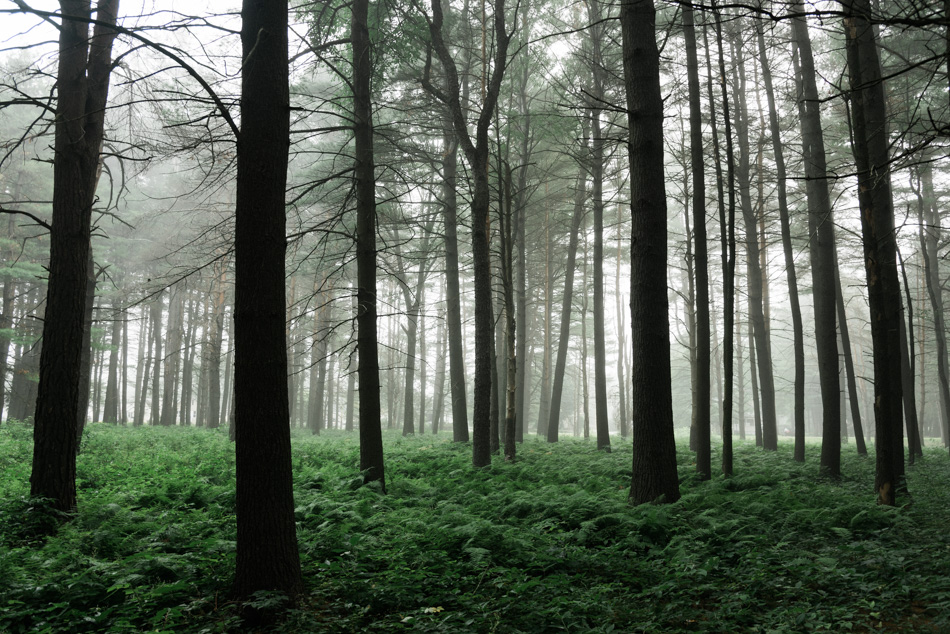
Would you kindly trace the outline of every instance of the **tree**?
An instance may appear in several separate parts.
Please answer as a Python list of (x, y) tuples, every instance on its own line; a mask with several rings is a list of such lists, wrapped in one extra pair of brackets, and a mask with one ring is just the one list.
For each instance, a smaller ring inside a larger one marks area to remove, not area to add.
[(40, 363), (40, 376), (34, 421), (34, 448), (31, 481), (31, 497), (51, 499), (54, 508), (70, 513), (76, 509), (75, 464), (79, 410), (84, 311), (90, 255), (90, 226), (111, 69), (111, 50), (116, 34), (114, 30), (119, 0), (101, 0), (96, 7), (96, 26), (89, 38), (90, 0), (60, 0), (62, 19), (60, 29), (55, 138), (53, 213), (50, 240), (49, 280)]
[(690, 160), (692, 184), (692, 199), (695, 276), (696, 316), (695, 357), (696, 369), (694, 422), (696, 431), (697, 453), (697, 470), (702, 478), (707, 479), (711, 476), (710, 420), (710, 323), (708, 265), (706, 224), (704, 160), (698, 60), (693, 9), (684, 5), (682, 18), (686, 46), (689, 102), (690, 146)]
[[(812, 49), (806, 21), (803, 17), (795, 17), (792, 22), (793, 36), (795, 45), (796, 79), (799, 117), (802, 131), (803, 156), (808, 213), (809, 245), (814, 303), (815, 332), (822, 406), (822, 445), (819, 469), (823, 474), (833, 478), (840, 478), (840, 464), (841, 430), (837, 335), (835, 328), (836, 294), (835, 276), (836, 264), (836, 250), (832, 208), (828, 187), (825, 150)], [(801, 13), (801, 4), (794, 4), (790, 9), (793, 14)], [(799, 431), (796, 425), (796, 453), (799, 446)]]
[(357, 210), (357, 316), (359, 365), (358, 372), (360, 439), (360, 469), (364, 474), (364, 482), (378, 482), (385, 492), (385, 481), (380, 413), (380, 386), (377, 341), (376, 234), (375, 171), (373, 147), (372, 109), (370, 83), (372, 72), (371, 46), (368, 23), (369, 0), (357, 0), (352, 3), (351, 31), (353, 74), (353, 115), (355, 155), (354, 188)]
[[(802, 463), (805, 458), (805, 364), (803, 322), (800, 305), (797, 275), (795, 266), (787, 198), (786, 175), (786, 166), (770, 66), (767, 54), (762, 20), (755, 20), (760, 65), (768, 104), (769, 126), (776, 168), (777, 193), (782, 242), (792, 321), (795, 369), (794, 388), (794, 459)], [(822, 351), (822, 344), (818, 344), (819, 355), (830, 354)], [(827, 228), (832, 230), (829, 217)], [(834, 323), (832, 319), (832, 335)], [(815, 102), (815, 109), (819, 105)]]
[(293, 598), (303, 590), (295, 528), (288, 400), (285, 313), (285, 194), (289, 146), (288, 7), (286, 0), (263, 3), (245, 0), (242, 13), (241, 128), (238, 139), (235, 233), (234, 383), (235, 415), (237, 554), (233, 594), (244, 599), (261, 590), (280, 591)]
[(441, 0), (431, 0), (431, 14), (427, 18), (432, 47), (439, 59), (445, 74), (444, 86), (440, 89), (433, 85), (429, 78), (429, 63), (423, 83), (448, 109), (457, 141), (462, 148), (470, 165), (473, 184), (472, 203), (472, 246), (475, 293), (475, 358), (473, 426), (473, 466), (480, 467), (490, 464), (491, 359), (494, 339), (494, 315), (492, 305), (491, 270), (488, 225), (490, 198), (489, 169), (489, 131), (508, 59), (508, 47), (511, 36), (506, 27), (504, 0), (495, 0), (493, 8), (494, 56), (491, 72), (476, 123), (474, 141), (469, 133), (467, 117), (462, 103), (459, 76), (455, 61), (444, 40), (443, 31), (444, 16)]
[(893, 202), (890, 183), (885, 95), (875, 34), (870, 20), (871, 8), (868, 0), (843, 0), (848, 69), (850, 81), (854, 140), (853, 148), (859, 183), (858, 196), (861, 213), (862, 236), (870, 309), (873, 352), (876, 437), (876, 467), (875, 488), (880, 504), (895, 505), (897, 489), (903, 488), (902, 384), (901, 379), (899, 328), (902, 307), (897, 268), (897, 254)]
[(667, 260), (667, 226), (663, 160), (663, 103), (660, 89), (659, 54), (655, 39), (655, 11), (652, 0), (632, 0), (621, 3), (621, 18), (624, 76), (627, 109), (632, 228), (631, 251), (631, 314), (633, 351), (632, 386), (633, 475), (629, 498), (634, 504), (659, 501), (670, 503), (679, 499), (675, 446), (673, 429), (668, 305), (666, 276)]

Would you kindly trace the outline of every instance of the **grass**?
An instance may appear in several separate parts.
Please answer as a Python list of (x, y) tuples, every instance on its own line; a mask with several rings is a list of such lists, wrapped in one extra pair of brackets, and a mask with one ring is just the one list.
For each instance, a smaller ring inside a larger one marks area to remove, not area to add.
[[(470, 465), (470, 447), (438, 438), (386, 438), (389, 495), (360, 485), (356, 437), (329, 434), (294, 438), (294, 463), (299, 545), (309, 594), (283, 616), (279, 629), (288, 632), (879, 632), (950, 632), (950, 458), (935, 448), (907, 472), (912, 498), (895, 510), (874, 505), (872, 461), (846, 453), (840, 483), (818, 480), (815, 447), (804, 466), (792, 462), (790, 445), (770, 454), (743, 443), (736, 447), (736, 476), (698, 482), (690, 453), (679, 451), (682, 500), (667, 506), (627, 506), (631, 447), (615, 438), (613, 454), (601, 454), (585, 441), (524, 442), (517, 462), (475, 471)], [(78, 462), (79, 514), (42, 543), (31, 539), (35, 525), (49, 520), (41, 505), (27, 501), (32, 430), (13, 421), (0, 428), (0, 632), (242, 632), (239, 610), (226, 599), (234, 557), (234, 461), (226, 433), (192, 429), (90, 427)], [(279, 598), (263, 595), (256, 599), (262, 606)]]

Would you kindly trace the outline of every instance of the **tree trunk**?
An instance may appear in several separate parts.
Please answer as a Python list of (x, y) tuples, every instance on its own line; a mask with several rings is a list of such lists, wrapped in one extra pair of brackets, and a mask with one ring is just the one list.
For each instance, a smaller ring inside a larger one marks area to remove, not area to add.
[[(786, 169), (780, 124), (776, 106), (771, 70), (766, 51), (763, 22), (759, 18), (755, 22), (757, 34), (759, 57), (768, 105), (769, 128), (776, 167), (777, 193), (781, 234), (792, 322), (793, 349), (795, 369), (793, 389), (794, 393), (794, 460), (802, 463), (805, 459), (805, 435), (804, 430), (805, 408), (805, 359), (803, 321), (800, 304), (791, 233), (786, 184)], [(833, 347), (823, 351), (823, 343), (818, 343), (818, 356), (829, 354), (826, 350), (837, 350)], [(806, 165), (810, 162), (808, 156), (813, 145), (805, 143)], [(803, 131), (805, 124), (801, 108), (807, 104), (799, 100)], [(828, 230), (833, 241), (833, 229), (828, 216)], [(833, 332), (834, 324), (834, 312), (832, 308), (830, 321)], [(814, 186), (810, 177), (806, 182), (806, 188)], [(821, 180), (823, 189), (827, 192), (827, 185)], [(827, 385), (822, 381), (823, 395)], [(833, 296), (826, 295), (823, 301)], [(817, 99), (814, 103), (816, 109), (818, 105)], [(823, 327), (828, 325), (822, 320)], [(823, 232), (821, 237), (828, 237)], [(822, 146), (822, 163), (824, 154)]]
[(178, 388), (182, 341), (183, 299), (184, 288), (172, 288), (169, 299), (169, 308), (167, 341), (160, 422), (161, 426), (172, 426), (176, 424), (176, 393)]
[[(3, 282), (2, 305), (0, 309), (0, 332), (12, 330), (13, 322), (14, 301), (16, 294), (17, 281), (10, 271), (4, 278)], [(0, 421), (5, 420), (3, 416), (4, 399), (12, 403), (12, 396), (11, 391), (7, 389), (8, 359), (10, 348), (10, 337), (0, 334)], [(9, 409), (6, 414), (9, 416)]]
[(141, 311), (136, 372), (135, 405), (134, 404), (133, 426), (142, 426), (144, 422), (144, 415), (149, 383), (149, 373), (151, 365), (151, 348), (152, 338), (149, 330), (151, 322), (148, 311), (144, 305)]
[(750, 165), (749, 122), (745, 98), (745, 69), (740, 43), (736, 43), (734, 53), (737, 63), (734, 68), (736, 86), (734, 96), (736, 104), (735, 121), (739, 152), (736, 174), (739, 190), (740, 206), (745, 226), (745, 246), (748, 271), (747, 282), (750, 316), (752, 322), (761, 400), (763, 432), (763, 449), (777, 450), (777, 432), (774, 379), (772, 365), (768, 326), (765, 316), (763, 296), (762, 271), (759, 258), (758, 221), (751, 200), (750, 186), (751, 180)]
[[(718, 9), (713, 7), (718, 48), (718, 62), (723, 113), (727, 174), (724, 182), (721, 165), (720, 147), (716, 124), (715, 103), (708, 37), (708, 30), (704, 29), (704, 41), (707, 67), (709, 71), (707, 86), (710, 106), (717, 186), (723, 278), (724, 313), (722, 375), (724, 375), (720, 421), (723, 444), (722, 473), (728, 476), (733, 472), (732, 437), (734, 367), (735, 307), (735, 271), (736, 263), (735, 218), (736, 205), (735, 194), (735, 163), (732, 138), (732, 125), (730, 117), (722, 34), (721, 19)], [(728, 194), (728, 207), (726, 203), (725, 189)]]
[(543, 311), (544, 325), (544, 331), (542, 349), (542, 366), (539, 401), (539, 414), (537, 432), (539, 436), (547, 437), (550, 414), (551, 394), (551, 376), (552, 324), (554, 275), (552, 263), (553, 245), (551, 235), (550, 207), (545, 210), (545, 267), (544, 278), (545, 282)]
[[(822, 445), (819, 470), (821, 474), (837, 479), (840, 475), (841, 428), (837, 336), (835, 329), (836, 293), (834, 272), (837, 268), (833, 213), (828, 188), (826, 163), (815, 68), (806, 20), (801, 17), (793, 19), (793, 34), (797, 55), (792, 58), (801, 69), (796, 69), (799, 117), (802, 133), (803, 155), (808, 206), (809, 248), (811, 268), (820, 390), (822, 399)], [(796, 418), (796, 459), (804, 460), (804, 422), (800, 432)], [(794, 4), (790, 9), (793, 14), (802, 13), (802, 4)]]
[(279, 591), (294, 599), (303, 589), (295, 529), (288, 399), (285, 276), (285, 194), (289, 144), (288, 31), (288, 8), (286, 0), (263, 3), (244, 0), (241, 33), (243, 60), (240, 111), (241, 128), (237, 149), (237, 192), (235, 216), (235, 298), (234, 309), (235, 375), (235, 421), (237, 551), (233, 595), (244, 599), (259, 591)]
[[(922, 444), (919, 432), (919, 425), (914, 382), (916, 367), (914, 355), (914, 333), (913, 306), (910, 288), (903, 259), (898, 249), (898, 256), (906, 299), (906, 311), (902, 311), (900, 325), (902, 330), (900, 335), (902, 387), (904, 395), (904, 409), (906, 424), (908, 444), (909, 464), (913, 465), (917, 456), (922, 456)], [(906, 326), (904, 318), (906, 314)]]
[(103, 422), (115, 425), (119, 420), (119, 393), (118, 384), (121, 361), (121, 342), (123, 321), (121, 317), (121, 307), (118, 299), (114, 298), (112, 304), (112, 325), (110, 339), (110, 358), (104, 407)]
[[(578, 166), (578, 175), (575, 182), (574, 206), (565, 267), (559, 335), (550, 402), (547, 436), (547, 442), (557, 442), (561, 415), (561, 404), (570, 333), (575, 270), (579, 235), (584, 217), (584, 203), (586, 199), (586, 188), (587, 170), (582, 161)], [(585, 122), (583, 126), (582, 154), (589, 153), (589, 129)]]
[(710, 327), (705, 185), (703, 138), (697, 51), (693, 11), (691, 7), (683, 6), (683, 25), (686, 44), (689, 101), (690, 147), (690, 158), (692, 189), (693, 256), (695, 275), (695, 395), (693, 416), (697, 445), (697, 471), (702, 479), (708, 479), (712, 475), (710, 432), (711, 421), (710, 412), (711, 391), (710, 386), (710, 352), (711, 344)]
[(937, 359), (938, 381), (938, 389), (940, 397), (940, 428), (944, 446), (950, 445), (950, 369), (948, 369), (948, 353), (942, 291), (939, 269), (939, 246), (941, 239), (941, 226), (936, 204), (937, 199), (934, 192), (932, 164), (925, 161), (917, 167), (918, 185), (916, 189), (920, 248), (923, 257), (925, 281), (933, 316)]
[(381, 427), (380, 386), (377, 335), (377, 280), (375, 174), (373, 146), (372, 98), (370, 84), (373, 68), (372, 53), (368, 23), (369, 0), (355, 0), (352, 7), (351, 38), (352, 42), (353, 82), (354, 151), (355, 155), (354, 185), (357, 219), (357, 252), (358, 304), (357, 319), (359, 364), (358, 368), (359, 378), (360, 469), (366, 482), (378, 482), (382, 491), (386, 491)]
[(858, 455), (867, 456), (867, 451), (860, 410), (860, 401), (857, 389), (857, 381), (844, 302), (836, 254), (834, 262), (834, 279), (836, 298), (837, 321), (841, 339), (842, 352), (844, 360), (851, 413)]
[(863, 240), (873, 347), (875, 420), (876, 424), (876, 469), (875, 488), (880, 504), (895, 505), (897, 489), (905, 489), (902, 426), (902, 396), (900, 358), (900, 334), (901, 302), (896, 260), (896, 243), (893, 200), (891, 195), (885, 96), (875, 35), (868, 18), (871, 12), (869, 0), (843, 0), (848, 68), (850, 77), (855, 160), (858, 174)]
[(103, 0), (97, 4), (97, 26), (89, 39), (90, 4), (88, 0), (60, 0), (61, 14), (76, 18), (63, 21), (60, 29), (54, 152), (54, 184), (47, 299), (43, 328), (40, 373), (34, 421), (34, 443), (30, 496), (50, 499), (59, 511), (72, 512), (76, 509), (76, 474), (77, 424), (81, 411), (80, 385), (83, 342), (83, 323), (91, 245), (90, 232), (91, 215), (111, 68), (111, 48), (116, 33), (109, 27), (115, 23), (119, 0)]
[(679, 490), (673, 429), (667, 281), (667, 215), (664, 185), (663, 105), (660, 88), (659, 55), (655, 39), (655, 11), (652, 0), (635, 0), (621, 5), (623, 59), (627, 112), (632, 222), (631, 258), (631, 317), (634, 358), (632, 363), (633, 409), (633, 472), (629, 498), (631, 503), (661, 502), (672, 503), (679, 499)]
[(83, 309), (82, 351), (80, 368), (78, 417), (76, 423), (77, 445), (75, 449), (79, 450), (79, 445), (87, 419), (91, 393), (94, 358), (92, 347), (92, 323), (95, 304), (95, 292), (96, 280), (94, 259), (92, 249), (90, 244), (87, 263), (87, 276)]
[(162, 325), (163, 305), (162, 295), (160, 291), (153, 301), (151, 308), (151, 315), (152, 323), (151, 330), (153, 341), (152, 347), (153, 355), (151, 407), (150, 416), (150, 425), (159, 425), (160, 415), (160, 374), (163, 357), (162, 347), (163, 337)]

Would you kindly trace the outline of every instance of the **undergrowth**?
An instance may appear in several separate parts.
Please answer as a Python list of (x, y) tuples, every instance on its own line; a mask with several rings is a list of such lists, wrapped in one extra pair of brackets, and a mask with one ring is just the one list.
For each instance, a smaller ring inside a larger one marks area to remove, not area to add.
[[(950, 461), (943, 450), (927, 450), (925, 459), (907, 470), (911, 496), (896, 510), (873, 504), (873, 459), (860, 459), (846, 446), (840, 483), (818, 479), (815, 447), (804, 465), (793, 463), (789, 445), (769, 454), (745, 443), (736, 445), (735, 476), (698, 482), (691, 455), (681, 447), (679, 457), (682, 500), (672, 505), (631, 507), (625, 502), (630, 476), (630, 445), (615, 438), (612, 454), (598, 453), (588, 441), (524, 442), (513, 465), (497, 459), (489, 469), (472, 469), (470, 447), (431, 437), (386, 437), (388, 494), (360, 485), (357, 439), (352, 435), (295, 436), (293, 453), (299, 544), (308, 592), (281, 620), (285, 632), (848, 632), (950, 632)], [(208, 430), (90, 426), (78, 462), (79, 514), (50, 537), (35, 540), (36, 524), (49, 521), (41, 501), (27, 500), (32, 430), (13, 421), (0, 427), (0, 632), (243, 632), (239, 609), (226, 599), (234, 562), (234, 461), (227, 434)], [(279, 603), (281, 597), (259, 596), (258, 604)]]

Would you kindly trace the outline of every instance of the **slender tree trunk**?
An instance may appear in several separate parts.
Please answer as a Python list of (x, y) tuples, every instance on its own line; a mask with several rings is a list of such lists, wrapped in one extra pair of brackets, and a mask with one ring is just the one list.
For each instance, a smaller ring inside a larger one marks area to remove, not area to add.
[[(579, 164), (575, 188), (573, 217), (569, 237), (561, 308), (559, 338), (553, 380), (547, 430), (547, 442), (557, 442), (561, 415), (561, 403), (570, 335), (572, 301), (579, 233), (582, 225), (584, 214), (584, 203), (586, 199), (586, 186), (587, 170), (583, 164)], [(583, 133), (582, 152), (589, 152), (589, 129), (585, 123)]]
[(734, 54), (737, 62), (734, 67), (735, 89), (734, 97), (736, 106), (735, 119), (739, 153), (736, 175), (739, 188), (740, 206), (745, 226), (745, 238), (746, 260), (748, 269), (747, 286), (750, 312), (759, 378), (763, 431), (763, 449), (777, 450), (777, 433), (774, 380), (768, 331), (764, 308), (762, 274), (759, 257), (758, 222), (751, 200), (750, 185), (751, 180), (750, 169), (749, 121), (745, 97), (745, 71), (743, 54), (740, 49), (742, 43), (736, 43)]
[[(0, 331), (10, 331), (13, 326), (13, 320), (14, 302), (16, 294), (17, 282), (11, 271), (4, 278), (3, 284), (2, 303), (0, 310)], [(0, 334), (0, 421), (4, 420), (3, 414), (4, 400), (12, 402), (11, 390), (7, 389), (8, 358), (10, 350), (10, 337)]]
[(843, 295), (836, 255), (834, 262), (834, 279), (836, 298), (837, 321), (840, 335), (846, 373), (846, 378), (857, 451), (860, 456), (867, 456), (867, 451), (860, 410), (860, 400), (857, 389), (857, 380)]
[[(900, 325), (902, 329), (900, 342), (901, 352), (901, 373), (903, 383), (902, 387), (904, 394), (904, 409), (907, 431), (909, 464), (913, 465), (917, 456), (922, 456), (922, 444), (919, 432), (919, 425), (914, 382), (916, 371), (916, 365), (914, 355), (914, 335), (913, 304), (904, 261), (898, 249), (898, 256), (904, 287), (906, 303), (906, 311), (902, 311)], [(906, 326), (904, 318), (906, 314)]]
[(552, 263), (553, 251), (553, 245), (550, 233), (551, 229), (550, 210), (548, 207), (545, 214), (545, 281), (543, 310), (544, 328), (542, 355), (542, 366), (539, 405), (539, 414), (537, 432), (539, 436), (547, 437), (550, 411), (552, 389), (551, 382), (551, 351), (553, 346), (552, 337), (553, 327), (552, 323), (554, 275)]
[(79, 381), (79, 397), (78, 416), (76, 424), (77, 444), (76, 449), (79, 450), (79, 445), (88, 415), (91, 393), (94, 358), (92, 347), (92, 324), (95, 305), (95, 288), (96, 284), (95, 265), (91, 244), (88, 253), (86, 286), (83, 310), (83, 328), (82, 339), (81, 372)]
[(633, 470), (629, 501), (635, 504), (660, 501), (670, 503), (679, 499), (679, 490), (673, 429), (667, 281), (667, 215), (664, 185), (663, 105), (660, 89), (659, 56), (655, 38), (655, 11), (652, 0), (636, 0), (621, 4), (624, 81), (626, 95), (632, 217), (631, 261), (631, 316), (634, 357), (632, 365), (633, 401)]
[(143, 306), (141, 311), (136, 372), (135, 404), (134, 409), (133, 426), (142, 426), (145, 420), (144, 416), (145, 406), (148, 397), (149, 373), (151, 366), (151, 347), (152, 337), (149, 331), (151, 322), (148, 310)]
[(164, 375), (162, 406), (160, 420), (161, 426), (172, 426), (176, 424), (176, 415), (177, 411), (175, 399), (178, 385), (182, 342), (183, 301), (184, 288), (173, 288), (170, 294), (169, 301), (168, 334)]
[(103, 422), (115, 425), (119, 420), (119, 380), (121, 360), (121, 342), (123, 321), (121, 317), (121, 307), (118, 299), (114, 298), (112, 304), (112, 319), (110, 341), (110, 358), (104, 407)]
[(925, 281), (933, 315), (937, 359), (938, 389), (940, 397), (940, 428), (944, 446), (950, 445), (950, 369), (948, 369), (948, 354), (944, 308), (939, 270), (939, 255), (938, 250), (941, 239), (941, 227), (939, 215), (937, 211), (933, 182), (933, 172), (931, 163), (925, 161), (917, 168), (919, 185), (916, 189), (918, 210), (920, 250), (923, 256)]
[(357, 232), (358, 304), (357, 319), (359, 363), (358, 369), (359, 379), (360, 470), (364, 475), (364, 482), (378, 482), (382, 490), (386, 491), (380, 413), (380, 382), (377, 337), (377, 280), (375, 174), (373, 143), (372, 101), (370, 83), (373, 68), (372, 53), (368, 23), (369, 0), (355, 0), (352, 5), (351, 33), (353, 62), (353, 105), (355, 152), (354, 187), (357, 211)]
[[(805, 407), (805, 361), (803, 319), (800, 306), (798, 285), (791, 234), (786, 184), (786, 169), (779, 117), (777, 111), (771, 72), (765, 43), (763, 21), (755, 19), (759, 56), (768, 105), (769, 128), (776, 167), (777, 192), (781, 235), (792, 322), (793, 350), (795, 366), (794, 383), (794, 460), (802, 463), (805, 459), (805, 438), (804, 429)], [(805, 143), (806, 164), (810, 160), (808, 156), (812, 146)], [(822, 344), (818, 343), (819, 357), (829, 352), (822, 352)], [(828, 227), (833, 242), (834, 236), (828, 216)], [(800, 116), (804, 119), (801, 109), (806, 104), (799, 100)], [(813, 183), (809, 177), (805, 187), (812, 187)], [(832, 331), (834, 326), (832, 309), (831, 314)], [(822, 301), (826, 301), (830, 295), (825, 295)], [(826, 383), (822, 383), (822, 394)], [(822, 280), (826, 286), (828, 280)]]
[(707, 247), (704, 155), (697, 51), (693, 11), (691, 7), (683, 6), (683, 23), (686, 46), (689, 100), (690, 148), (690, 159), (692, 188), (693, 236), (694, 242), (693, 253), (695, 276), (695, 387), (695, 397), (693, 414), (697, 445), (697, 470), (703, 479), (707, 479), (712, 475), (710, 433), (711, 420), (710, 411), (711, 390), (710, 385), (710, 351), (711, 345), (709, 303), (708, 258)]
[[(736, 255), (735, 232), (735, 164), (732, 137), (732, 125), (730, 117), (720, 13), (713, 4), (713, 9), (718, 46), (718, 62), (723, 113), (727, 174), (724, 182), (721, 165), (720, 147), (716, 125), (715, 104), (708, 38), (708, 30), (704, 29), (704, 42), (709, 73), (707, 80), (711, 117), (719, 209), (721, 252), (723, 275), (724, 318), (722, 374), (724, 379), (721, 403), (720, 423), (723, 442), (722, 473), (728, 476), (733, 472), (732, 437), (734, 364), (733, 359), (733, 345), (735, 334), (735, 277)], [(724, 193), (728, 191), (728, 206)]]
[(625, 333), (626, 329), (625, 320), (625, 311), (623, 307), (620, 279), (621, 280), (622, 227), (623, 221), (622, 205), (617, 204), (617, 253), (615, 283), (617, 343), (618, 343), (617, 356), (619, 420), (619, 431), (622, 438), (626, 439), (629, 435), (626, 390), (627, 386), (624, 369), (626, 352)]
[(152, 347), (153, 355), (151, 398), (150, 424), (154, 426), (159, 424), (160, 414), (160, 374), (163, 357), (163, 350), (162, 346), (163, 338), (162, 324), (163, 306), (162, 294), (160, 291), (154, 299), (150, 310), (152, 323), (151, 330), (153, 341)]

